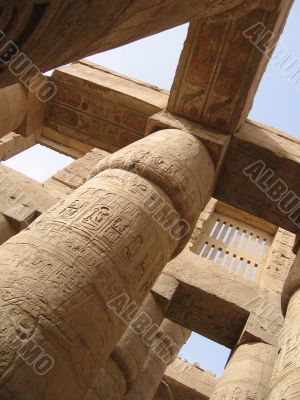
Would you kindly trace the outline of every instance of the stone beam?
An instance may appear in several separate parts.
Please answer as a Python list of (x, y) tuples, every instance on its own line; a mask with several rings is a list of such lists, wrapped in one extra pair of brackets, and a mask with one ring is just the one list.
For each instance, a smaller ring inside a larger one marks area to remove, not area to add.
[[(241, 209), (294, 233), (296, 233), (300, 226), (300, 179), (300, 140), (264, 125), (248, 121), (232, 139), (228, 148), (222, 167), (218, 182), (215, 189), (214, 195), (217, 199)], [(254, 164), (253, 168), (249, 167)]]
[(144, 137), (147, 121), (149, 117), (166, 107), (168, 99), (168, 93), (145, 83), (126, 77), (95, 64), (85, 61), (81, 61), (67, 67), (59, 68), (54, 71), (51, 80), (57, 88), (57, 95), (47, 104), (45, 126), (41, 140), (47, 139), (65, 146), (73, 148), (77, 151), (87, 152), (94, 146), (110, 152), (114, 152), (139, 139)]
[(175, 259), (166, 265), (163, 273), (166, 277), (166, 285), (154, 285), (152, 291), (168, 302), (167, 281), (174, 287), (176, 281), (179, 283), (175, 293), (172, 297), (165, 317), (229, 348), (233, 348), (237, 343), (245, 341), (244, 336), (250, 337), (254, 340), (259, 339), (271, 344), (276, 344), (278, 332), (282, 325), (283, 319), (281, 312), (281, 305), (280, 294), (266, 290), (254, 283), (246, 280), (238, 275), (225, 270), (212, 261), (207, 260), (187, 250), (186, 250)]
[(26, 137), (23, 136), (14, 132), (11, 132), (0, 138), (0, 161), (4, 161), (10, 158), (31, 147), (37, 143), (37, 138), (33, 135)]
[(0, 168), (0, 212), (14, 223), (16, 229), (19, 231), (26, 227), (36, 218), (43, 213), (58, 201), (60, 199), (52, 193), (40, 183), (16, 171), (5, 166), (1, 165)]
[[(243, 10), (232, 14), (228, 13), (214, 18), (200, 20), (191, 23), (187, 39), (181, 57), (172, 89), (168, 106), (169, 111), (182, 115), (187, 118), (229, 133), (237, 131), (246, 118), (251, 108), (256, 91), (276, 43), (282, 31), (293, 0), (273, 0), (261, 2), (244, 2), (248, 7), (248, 13)], [(255, 28), (250, 29), (257, 24)]]
[(91, 177), (91, 173), (99, 162), (110, 154), (106, 152), (95, 148), (91, 151), (87, 153), (82, 157), (74, 161), (63, 169), (55, 173), (51, 178), (44, 182), (44, 186), (53, 191), (58, 192), (58, 196), (62, 198), (69, 194), (74, 190), (78, 188), (86, 182)]
[(165, 372), (163, 381), (158, 388), (153, 400), (171, 400), (170, 393), (172, 394), (174, 400), (208, 400), (211, 396), (217, 384), (217, 380), (214, 373), (202, 369), (196, 364), (192, 365), (177, 358), (167, 369)]
[[(62, 2), (62, 0), (9, 2), (1, 0), (0, 4), (2, 11), (0, 18), (0, 29), (7, 35), (1, 34), (0, 67), (1, 73), (0, 86), (6, 86), (17, 81), (17, 77), (10, 72), (8, 65), (18, 54), (18, 50), (26, 55), (25, 63), (27, 76), (34, 75), (39, 70), (44, 72), (57, 66), (66, 64), (86, 56), (108, 50), (179, 25), (194, 19), (208, 17), (241, 6), (244, 0), (187, 0), (179, 4), (177, 0), (160, 0), (149, 4), (149, 0), (102, 0), (95, 2), (76, 2), (69, 0)], [(24, 63), (24, 57), (20, 56)]]

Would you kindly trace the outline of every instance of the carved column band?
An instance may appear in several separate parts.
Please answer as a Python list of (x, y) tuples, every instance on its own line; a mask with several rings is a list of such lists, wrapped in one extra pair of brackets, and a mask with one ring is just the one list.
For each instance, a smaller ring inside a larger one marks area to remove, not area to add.
[(93, 178), (41, 216), (29, 227), (2, 245), (0, 249), (1, 296), (0, 301), (0, 397), (4, 400), (48, 400), (57, 399), (72, 400), (81, 399), (87, 392), (102, 367), (126, 329), (126, 312), (120, 317), (117, 311), (130, 309), (130, 303), (141, 304), (166, 263), (178, 254), (187, 243), (209, 195), (214, 177), (214, 166), (204, 145), (192, 135), (178, 130), (164, 130), (149, 136), (117, 152), (100, 162)]

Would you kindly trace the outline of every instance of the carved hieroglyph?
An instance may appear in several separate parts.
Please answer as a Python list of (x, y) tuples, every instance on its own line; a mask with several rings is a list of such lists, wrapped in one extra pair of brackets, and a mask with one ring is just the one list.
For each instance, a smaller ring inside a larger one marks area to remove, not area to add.
[[(98, 166), (97, 175), (41, 216), (27, 229), (5, 243), (0, 249), (1, 268), (0, 331), (0, 398), (4, 400), (79, 399), (87, 392), (101, 367), (126, 329), (126, 325), (107, 304), (113, 300), (128, 298), (140, 305), (166, 263), (185, 246), (209, 195), (214, 177), (214, 167), (206, 149), (200, 141), (188, 133), (177, 130), (164, 130), (156, 133), (104, 159)], [(116, 310), (125, 305), (116, 302)]]
[(220, 379), (210, 400), (264, 400), (267, 392), (270, 382), (274, 360), (275, 360), (276, 348), (268, 344), (260, 342), (255, 342), (241, 345), (236, 349), (225, 370), (223, 375)]
[[(114, 349), (109, 359), (99, 373), (94, 384), (88, 393), (86, 400), (113, 400), (122, 399), (132, 384), (137, 378), (141, 371), (151, 347), (151, 344), (157, 333), (164, 316), (162, 307), (156, 299), (154, 295), (150, 292), (116, 347)], [(149, 324), (149, 328), (145, 329)]]
[(137, 380), (134, 383), (132, 389), (128, 392), (124, 398), (124, 400), (152, 400), (159, 385), (163, 378), (164, 373), (169, 364), (174, 360), (180, 349), (188, 339), (191, 333), (191, 331), (165, 318), (161, 325), (161, 331), (165, 336), (163, 340), (158, 334), (156, 340), (157, 344), (152, 347), (155, 351), (151, 350), (148, 356), (143, 369)]
[(1, 89), (0, 92), (0, 138), (16, 129), (21, 125), (25, 118), (27, 109), (27, 100), (26, 96), (25, 91), (21, 84), (16, 84)]

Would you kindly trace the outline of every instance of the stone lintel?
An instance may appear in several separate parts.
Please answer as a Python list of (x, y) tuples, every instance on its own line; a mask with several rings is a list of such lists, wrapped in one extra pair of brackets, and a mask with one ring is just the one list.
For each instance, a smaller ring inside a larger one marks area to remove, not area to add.
[(31, 147), (37, 143), (37, 138), (33, 135), (27, 137), (23, 137), (22, 135), (12, 132), (0, 138), (0, 161), (4, 161), (10, 158)]
[[(278, 207), (279, 201), (274, 201), (268, 194), (269, 188), (277, 181), (281, 179), (286, 186), (286, 192), (290, 191), (295, 193), (295, 195), (300, 196), (300, 141), (296, 138), (270, 127), (256, 122), (248, 121), (242, 127), (238, 133), (232, 138), (226, 154), (220, 175), (215, 190), (214, 195), (217, 199), (241, 209), (259, 217), (273, 224), (281, 227), (296, 234), (297, 226), (290, 218), (291, 213), (285, 213)], [(254, 177), (265, 177), (260, 179), (260, 186), (250, 180), (249, 175), (245, 174), (244, 170), (257, 162), (258, 172)], [(300, 208), (300, 201), (292, 203), (292, 205)]]
[(92, 171), (99, 162), (109, 154), (102, 150), (96, 148), (91, 151), (79, 159), (74, 161), (69, 165), (63, 169), (57, 172), (52, 178), (66, 185), (72, 189), (76, 189), (86, 182), (90, 177)]
[[(68, 143), (62, 141), (62, 145), (74, 146), (74, 142), (103, 149), (112, 153), (145, 136), (145, 131), (148, 118), (157, 112), (166, 107), (168, 99), (168, 93), (148, 84), (127, 77), (88, 61), (82, 60), (69, 66), (56, 69), (50, 79), (57, 86), (57, 95), (47, 104), (45, 126), (49, 131), (44, 129), (43, 136), (58, 143), (66, 137), (70, 139)], [(56, 137), (53, 131), (57, 133)]]
[(245, 9), (232, 15), (218, 16), (213, 19), (201, 19), (190, 24), (189, 33), (180, 60), (170, 96), (168, 107), (170, 111), (208, 126), (216, 128), (228, 133), (236, 132), (247, 117), (260, 81), (284, 26), (293, 0), (274, 0), (266, 2), (245, 1)]
[(178, 281), (179, 285), (169, 305), (166, 317), (180, 324), (229, 348), (234, 348), (239, 341), (245, 328), (249, 330), (255, 331), (255, 335), (263, 341), (273, 344), (276, 339), (283, 322), (280, 305), (280, 294), (263, 289), (258, 285), (235, 274), (221, 269), (216, 263), (204, 259), (185, 249), (178, 257), (167, 264), (163, 273), (169, 275)]
[(177, 289), (178, 289), (179, 283), (177, 279), (167, 274), (163, 273), (162, 272), (152, 288), (151, 291), (156, 298), (157, 298), (166, 314), (169, 306), (175, 294)]
[(38, 182), (8, 167), (1, 165), (0, 168), (0, 178), (1, 182), (0, 189), (0, 212), (12, 221), (18, 231), (26, 227), (38, 216), (44, 212), (58, 201), (59, 198), (57, 197)]
[(91, 146), (82, 141), (73, 138), (60, 133), (50, 128), (44, 126), (43, 129), (42, 136), (38, 138), (38, 143), (67, 156), (77, 159), (83, 157), (85, 154), (93, 149), (93, 146)]
[(169, 392), (170, 390), (175, 400), (208, 400), (212, 394), (217, 384), (217, 379), (214, 373), (201, 369), (201, 367), (196, 364), (192, 365), (178, 358), (167, 368), (164, 378), (155, 395), (154, 400), (169, 400), (170, 396)]

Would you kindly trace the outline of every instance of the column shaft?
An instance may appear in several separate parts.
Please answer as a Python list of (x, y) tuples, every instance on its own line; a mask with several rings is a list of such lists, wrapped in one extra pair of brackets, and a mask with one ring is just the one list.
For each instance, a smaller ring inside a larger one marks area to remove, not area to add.
[(0, 138), (5, 135), (17, 129), (21, 125), (25, 118), (27, 110), (27, 98), (24, 90), (21, 84), (17, 84), (0, 89)]
[[(0, 357), (1, 361), (0, 396), (2, 400), (50, 400), (60, 398), (67, 400), (81, 399), (87, 392), (99, 371), (126, 329), (126, 311), (130, 302), (141, 304), (166, 263), (178, 254), (186, 244), (209, 195), (214, 177), (214, 167), (206, 148), (198, 139), (187, 133), (177, 130), (165, 130), (154, 134), (123, 149), (100, 162), (95, 176), (65, 199), (40, 216), (31, 226), (3, 244), (0, 249), (0, 294)], [(125, 309), (122, 320), (118, 314), (121, 309)]]
[[(164, 317), (163, 309), (152, 293), (149, 293), (146, 299), (119, 342), (113, 351), (109, 359), (101, 370), (87, 396), (85, 400), (116, 400), (122, 399), (129, 388), (136, 379), (140, 373), (150, 350), (150, 347), (148, 343), (149, 337), (156, 334)], [(138, 330), (139, 321), (145, 321), (146, 317), (146, 325), (143, 324), (146, 329)]]
[(157, 345), (154, 343), (148, 356), (145, 364), (141, 373), (135, 382), (131, 390), (126, 395), (124, 399), (127, 400), (152, 400), (158, 387), (162, 380), (166, 369), (171, 362), (175, 359), (180, 349), (188, 339), (191, 333), (191, 331), (177, 324), (165, 319), (161, 326), (161, 332), (165, 335), (165, 339), (161, 341), (159, 335), (157, 338)]
[(220, 379), (210, 400), (263, 400), (268, 390), (276, 353), (276, 349), (272, 346), (268, 344), (260, 342), (252, 342), (254, 343), (243, 344), (238, 347), (235, 351), (226, 367), (223, 375)]

